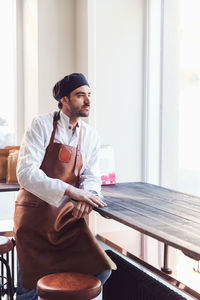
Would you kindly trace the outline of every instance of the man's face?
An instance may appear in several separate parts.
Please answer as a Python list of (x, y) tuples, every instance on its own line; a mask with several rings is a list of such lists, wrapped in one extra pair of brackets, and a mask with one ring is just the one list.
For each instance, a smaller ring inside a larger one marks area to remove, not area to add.
[(86, 85), (84, 85), (74, 90), (70, 93), (70, 97), (64, 97), (62, 100), (63, 106), (62, 111), (68, 115), (70, 117), (88, 117), (90, 108), (90, 97), (91, 93), (90, 92), (90, 88)]

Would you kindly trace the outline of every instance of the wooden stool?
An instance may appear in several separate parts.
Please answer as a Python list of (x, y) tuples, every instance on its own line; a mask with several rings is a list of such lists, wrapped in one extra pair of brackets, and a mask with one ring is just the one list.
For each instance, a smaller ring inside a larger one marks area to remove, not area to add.
[[(8, 261), (3, 258), (3, 254), (6, 254), (13, 249), (13, 244), (11, 240), (6, 237), (2, 236), (0, 236), (0, 256), (1, 254), (0, 260), (2, 265), (1, 268), (1, 278), (0, 295), (8, 294), (10, 300), (13, 300), (13, 294), (14, 294), (11, 275), (9, 264)], [(4, 271), (3, 270), (5, 265), (6, 269), (6, 277), (4, 275)], [(4, 288), (4, 286), (6, 284), (7, 285), (7, 289)], [(5, 284), (4, 283), (4, 279), (6, 278), (6, 282)]]
[(37, 292), (40, 297), (44, 300), (84, 300), (88, 300), (92, 299), (96, 297), (100, 294), (101, 290), (101, 284), (100, 280), (96, 277), (88, 274), (76, 273), (57, 273), (53, 274), (50, 274), (43, 277), (37, 282)]

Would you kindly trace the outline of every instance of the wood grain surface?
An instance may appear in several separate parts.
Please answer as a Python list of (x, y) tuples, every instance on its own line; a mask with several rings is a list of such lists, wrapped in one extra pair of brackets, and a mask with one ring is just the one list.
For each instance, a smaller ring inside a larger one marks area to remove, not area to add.
[(200, 198), (158, 186), (146, 183), (139, 182), (137, 183), (120, 183), (115, 185), (103, 186), (102, 191), (105, 202), (109, 205), (105, 208), (95, 208), (102, 216), (111, 218), (139, 231), (156, 239), (181, 250), (186, 254), (196, 259), (200, 259)]
[(7, 192), (18, 191), (19, 189), (19, 185), (17, 184), (7, 184), (4, 182), (0, 182), (0, 192)]

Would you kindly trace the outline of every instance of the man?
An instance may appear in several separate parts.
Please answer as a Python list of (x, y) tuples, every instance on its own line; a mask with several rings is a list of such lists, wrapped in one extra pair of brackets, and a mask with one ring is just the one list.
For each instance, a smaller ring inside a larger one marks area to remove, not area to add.
[(81, 73), (73, 73), (60, 80), (53, 88), (53, 96), (58, 102), (59, 112), (47, 114), (34, 119), (30, 127), (26, 132), (21, 146), (17, 168), (17, 175), (19, 183), (22, 187), (18, 194), (16, 202), (14, 222), (15, 226), (15, 233), (20, 272), (22, 284), (18, 290), (17, 299), (38, 299), (34, 292), (28, 292), (34, 290), (38, 279), (47, 274), (66, 271), (89, 273), (98, 276), (103, 284), (115, 266), (100, 247), (91, 233), (85, 222), (84, 217), (89, 214), (94, 206), (107, 206), (100, 197), (101, 182), (98, 176), (98, 153), (100, 145), (99, 137), (95, 130), (79, 118), (89, 116), (90, 104), (90, 89), (86, 78)]

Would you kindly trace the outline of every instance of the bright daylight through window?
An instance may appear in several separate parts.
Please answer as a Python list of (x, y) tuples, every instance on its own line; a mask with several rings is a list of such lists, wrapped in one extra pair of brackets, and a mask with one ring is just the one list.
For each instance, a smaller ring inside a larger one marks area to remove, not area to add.
[(180, 91), (179, 102), (179, 184), (182, 189), (188, 185), (188, 192), (194, 193), (200, 196), (200, 161), (199, 157), (200, 149), (200, 141), (199, 137), (200, 123), (200, 119), (199, 115), (200, 109), (200, 59), (199, 55), (200, 51), (200, 17), (199, 19), (200, 4), (200, 0), (180, 0), (180, 30), (179, 28), (180, 35), (180, 83), (179, 87)]
[[(200, 109), (200, 60), (199, 56), (200, 50), (200, 17), (199, 19), (200, 4), (200, 0), (164, 0), (163, 43), (163, 50), (162, 115), (162, 185), (187, 193), (200, 196), (200, 160), (199, 156), (200, 150), (200, 141), (199, 137), (200, 123), (199, 113)], [(197, 267), (198, 262), (191, 259), (179, 252), (175, 262), (177, 275), (180, 281), (200, 292), (199, 282), (200, 278), (200, 274)], [(195, 206), (190, 208), (195, 211)]]
[(15, 0), (0, 0), (0, 34), (1, 38), (0, 57), (0, 85), (1, 89), (0, 106), (0, 148), (9, 145), (14, 145), (15, 141), (15, 133), (14, 129), (16, 126), (16, 116), (15, 112), (16, 100), (16, 95), (15, 88), (16, 90), (15, 65), (15, 16), (14, 18)]

